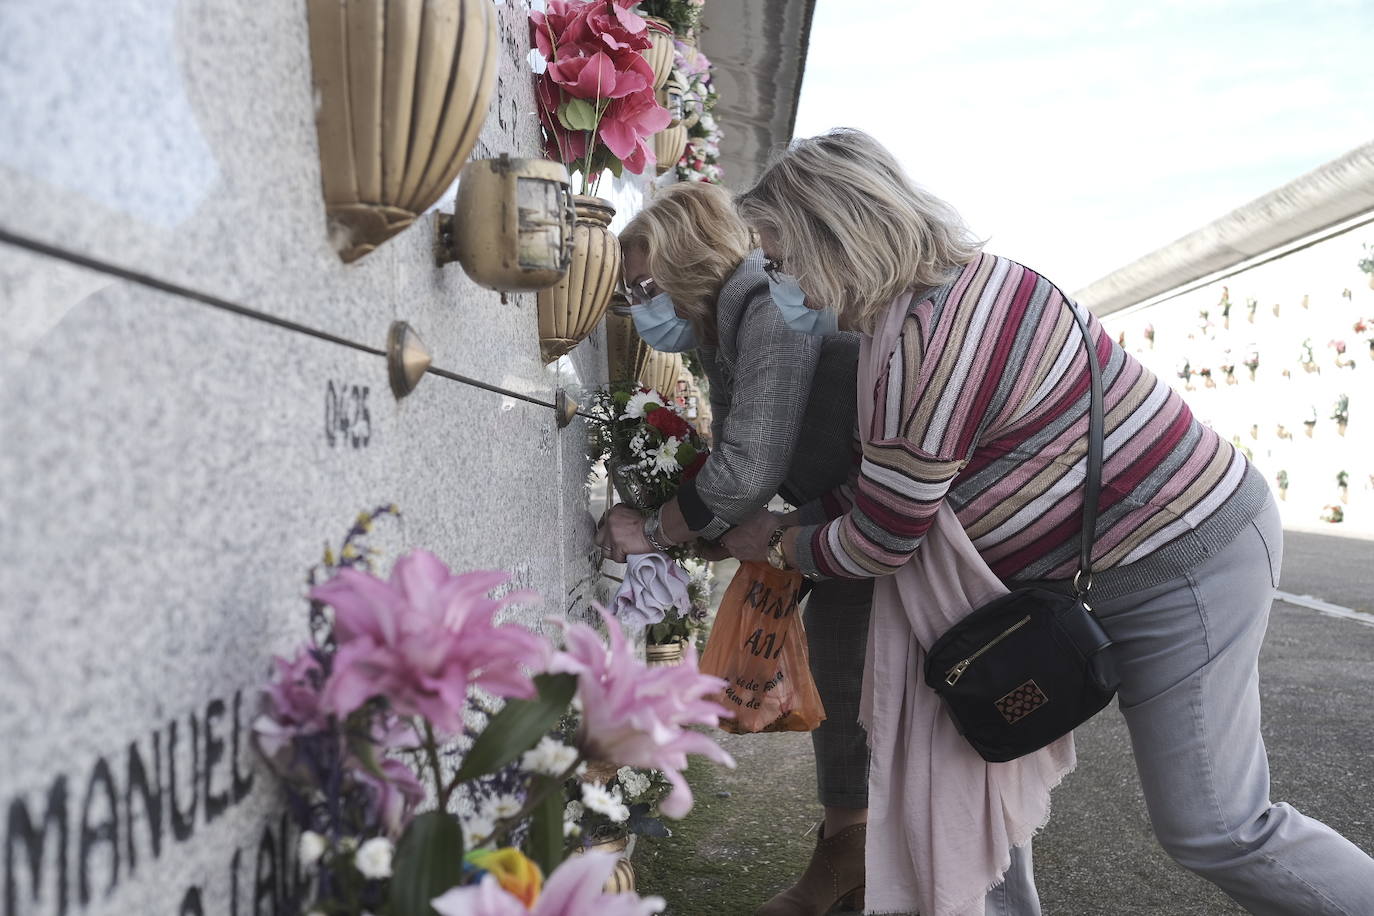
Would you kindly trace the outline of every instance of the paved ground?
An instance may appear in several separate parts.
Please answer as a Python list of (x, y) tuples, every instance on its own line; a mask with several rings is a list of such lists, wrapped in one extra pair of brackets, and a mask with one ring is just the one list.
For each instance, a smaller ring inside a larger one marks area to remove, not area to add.
[[(1266, 737), (1273, 771), (1273, 795), (1330, 824), (1367, 851), (1374, 851), (1374, 686), (1374, 627), (1277, 603), (1261, 662)], [(635, 857), (641, 892), (663, 894), (673, 916), (748, 916), (757, 904), (788, 883), (809, 857), (813, 839), (804, 835), (818, 817), (808, 735), (722, 736), (722, 742), (741, 763), (733, 773), (699, 766), (690, 771), (699, 805), (668, 840), (641, 842)], [(1153, 843), (1122, 719), (1112, 708), (1078, 731), (1079, 768), (1055, 794), (1053, 820), (1036, 842), (1036, 873), (1046, 916), (1111, 916), (1242, 913), (1208, 884), (1176, 867)], [(1283, 590), (1370, 611), (1374, 579), (1374, 542), (1307, 534), (1288, 535)]]
[(1338, 605), (1368, 613), (1374, 613), (1374, 540), (1361, 540), (1336, 536), (1285, 531), (1284, 559), (1280, 589), (1291, 594), (1313, 596)]

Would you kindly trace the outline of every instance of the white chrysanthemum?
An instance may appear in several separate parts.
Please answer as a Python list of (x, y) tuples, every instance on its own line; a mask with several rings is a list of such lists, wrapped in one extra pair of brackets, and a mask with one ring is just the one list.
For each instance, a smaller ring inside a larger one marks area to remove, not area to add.
[(519, 814), (523, 807), (522, 803), (518, 798), (508, 795), (496, 795), (486, 800), (482, 809), (483, 818), (494, 821), (512, 818)]
[(481, 816), (473, 816), (462, 821), (462, 825), (465, 836), (465, 845), (470, 849), (479, 845), (491, 836), (495, 828), (494, 822), (488, 818)]
[(525, 771), (552, 776), (560, 776), (572, 767), (578, 756), (577, 750), (550, 737), (545, 735), (535, 747), (523, 754), (520, 765)]
[(666, 473), (672, 473), (678, 471), (681, 467), (677, 459), (676, 454), (682, 442), (676, 437), (669, 437), (653, 456), (655, 468)]
[(646, 405), (651, 404), (663, 407), (663, 401), (656, 392), (648, 391), (640, 391), (633, 394), (627, 403), (622, 416), (623, 419), (638, 419), (644, 416), (644, 409)]
[(622, 822), (628, 819), (629, 813), (628, 809), (623, 803), (619, 791), (609, 790), (598, 784), (582, 784), (582, 802), (588, 809), (602, 814), (614, 822)]
[(319, 833), (307, 830), (301, 834), (298, 843), (298, 856), (301, 866), (307, 870), (313, 870), (322, 857), (327, 848), (326, 839)]
[(620, 769), (617, 773), (617, 777), (626, 797), (633, 799), (639, 796), (648, 790), (650, 786), (650, 781), (647, 775), (641, 773), (628, 766)]
[(387, 837), (374, 837), (363, 843), (359, 848), (354, 858), (354, 865), (363, 876), (373, 881), (391, 877), (394, 847)]

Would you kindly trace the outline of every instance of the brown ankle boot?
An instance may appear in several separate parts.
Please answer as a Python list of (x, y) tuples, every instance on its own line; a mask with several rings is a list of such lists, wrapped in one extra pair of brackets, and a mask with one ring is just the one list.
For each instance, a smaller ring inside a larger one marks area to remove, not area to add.
[(864, 860), (866, 825), (861, 824), (844, 829), (832, 837), (825, 836), (823, 824), (819, 830), (815, 852), (797, 883), (778, 894), (755, 911), (755, 916), (825, 916), (839, 903), (843, 909), (862, 911), (865, 879)]

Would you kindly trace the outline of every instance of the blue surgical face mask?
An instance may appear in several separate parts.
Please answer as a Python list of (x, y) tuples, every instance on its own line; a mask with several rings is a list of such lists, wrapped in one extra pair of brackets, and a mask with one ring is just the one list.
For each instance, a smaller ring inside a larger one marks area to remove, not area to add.
[(665, 293), (659, 293), (644, 303), (633, 307), (631, 313), (638, 333), (653, 349), (663, 352), (677, 353), (697, 348), (694, 330), (689, 320), (679, 316), (670, 297)]
[(785, 276), (781, 282), (769, 277), (770, 292), (774, 303), (781, 313), (785, 323), (795, 331), (820, 336), (838, 333), (838, 314), (830, 309), (810, 309), (805, 304), (805, 295), (795, 278)]

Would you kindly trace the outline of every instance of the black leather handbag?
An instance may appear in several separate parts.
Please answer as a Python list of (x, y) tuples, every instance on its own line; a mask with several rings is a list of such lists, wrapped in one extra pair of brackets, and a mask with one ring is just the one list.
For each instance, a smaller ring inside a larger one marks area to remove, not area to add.
[(1090, 419), (1079, 569), (1074, 578), (1072, 595), (1042, 587), (1022, 587), (978, 608), (943, 634), (927, 652), (924, 680), (941, 697), (960, 732), (986, 761), (1003, 763), (1037, 750), (1071, 731), (1106, 706), (1115, 694), (1120, 680), (1111, 652), (1112, 642), (1085, 600), (1092, 583), (1091, 556), (1099, 498), (1103, 455), (1103, 400), (1100, 369), (1085, 319), (1069, 304), (1087, 349), (1090, 377)]

